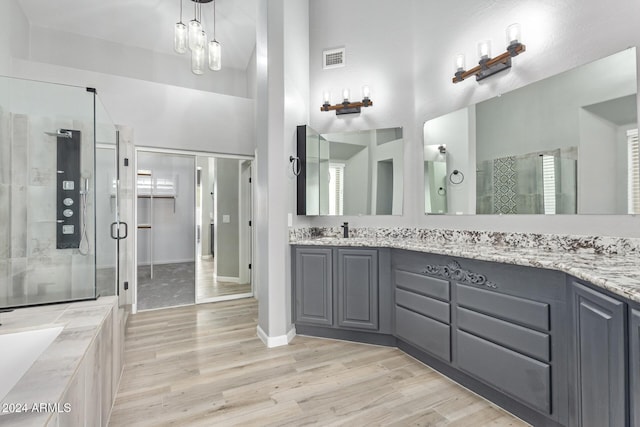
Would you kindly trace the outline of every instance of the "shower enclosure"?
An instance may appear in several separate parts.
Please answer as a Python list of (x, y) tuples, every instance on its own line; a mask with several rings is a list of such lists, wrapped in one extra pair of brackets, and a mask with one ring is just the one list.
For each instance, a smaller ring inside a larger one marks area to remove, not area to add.
[(573, 147), (564, 151), (558, 150), (492, 159), (478, 162), (477, 169), (476, 195), (477, 199), (477, 214), (575, 214), (577, 210), (577, 149)]
[[(25, 80), (0, 76), (0, 309), (98, 298), (99, 295), (118, 295), (118, 238), (126, 237), (125, 227), (119, 223), (117, 166), (118, 134), (94, 89)], [(96, 170), (96, 146), (109, 147), (115, 155)], [(96, 227), (96, 211), (109, 215), (111, 227)], [(97, 181), (108, 187), (109, 199), (96, 199)], [(104, 174), (110, 175), (109, 182), (101, 182)]]

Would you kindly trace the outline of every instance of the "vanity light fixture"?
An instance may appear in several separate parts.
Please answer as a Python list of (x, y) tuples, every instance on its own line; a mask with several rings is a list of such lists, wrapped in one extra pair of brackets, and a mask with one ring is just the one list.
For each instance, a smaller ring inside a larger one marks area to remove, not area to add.
[(452, 80), (454, 84), (462, 81), (469, 77), (475, 75), (477, 82), (481, 80), (511, 67), (511, 58), (525, 52), (526, 46), (521, 43), (521, 32), (520, 25), (516, 23), (508, 26), (506, 30), (507, 42), (507, 47), (505, 52), (491, 59), (491, 41), (483, 41), (478, 44), (478, 50), (479, 62), (477, 66), (469, 70), (465, 70), (465, 57), (462, 53), (455, 57), (455, 75)]
[[(221, 69), (221, 45), (216, 39), (215, 35), (216, 27), (216, 11), (215, 0), (191, 0), (194, 4), (194, 17), (189, 23), (187, 27), (182, 21), (182, 0), (180, 0), (180, 21), (174, 25), (174, 49), (176, 53), (183, 54), (190, 50), (191, 52), (191, 68), (193, 73), (197, 75), (203, 75), (207, 64), (212, 71), (217, 71)], [(213, 2), (213, 39), (207, 42), (207, 36), (202, 23), (202, 4), (210, 3)]]
[(369, 86), (364, 86), (362, 89), (363, 98), (361, 102), (352, 102), (349, 100), (350, 96), (350, 89), (343, 89), (342, 94), (343, 102), (338, 104), (332, 105), (330, 103), (331, 96), (329, 91), (325, 91), (323, 95), (323, 104), (321, 107), (321, 111), (331, 111), (335, 110), (337, 115), (360, 113), (362, 107), (369, 107), (373, 105), (373, 103), (370, 98), (370, 90)]

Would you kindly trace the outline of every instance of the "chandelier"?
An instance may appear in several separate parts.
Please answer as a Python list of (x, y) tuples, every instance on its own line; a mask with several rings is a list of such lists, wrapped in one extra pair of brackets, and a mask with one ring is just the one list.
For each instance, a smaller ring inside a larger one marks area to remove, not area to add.
[[(215, 0), (191, 0), (194, 4), (194, 17), (189, 23), (187, 27), (182, 21), (182, 0), (180, 0), (180, 20), (175, 24), (174, 31), (174, 49), (178, 54), (183, 54), (190, 50), (191, 52), (191, 69), (194, 74), (199, 75), (204, 74), (205, 68), (205, 59), (210, 70), (217, 71), (221, 69), (221, 45), (216, 39), (215, 33), (216, 29), (216, 15)], [(208, 38), (204, 28), (202, 17), (202, 4), (210, 3), (213, 2), (213, 24), (212, 39), (207, 42)]]

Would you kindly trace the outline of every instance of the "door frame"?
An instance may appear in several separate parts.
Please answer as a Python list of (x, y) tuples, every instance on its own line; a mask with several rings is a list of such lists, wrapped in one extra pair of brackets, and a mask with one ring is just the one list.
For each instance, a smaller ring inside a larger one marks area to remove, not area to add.
[[(138, 236), (137, 238), (138, 217), (137, 196), (138, 196), (136, 175), (138, 168), (138, 153), (143, 152), (160, 154), (192, 156), (194, 160), (194, 171), (193, 175), (194, 183), (197, 192), (196, 174), (197, 172), (197, 156), (243, 160), (251, 161), (253, 169), (254, 156), (189, 150), (171, 149), (149, 146), (136, 146), (134, 149), (134, 155), (133, 168), (131, 172), (133, 179), (133, 222), (132, 226), (133, 244), (133, 262), (135, 273), (132, 280), (132, 314), (137, 313), (138, 293), (138, 276), (137, 272), (138, 260)], [(251, 281), (251, 293), (245, 294), (240, 294), (214, 298), (198, 301), (197, 292), (197, 273), (194, 279), (195, 293), (195, 304), (223, 301), (241, 298), (252, 297), (255, 293), (254, 283), (252, 274)], [(194, 227), (193, 233), (194, 237), (194, 253), (197, 258), (197, 227)], [(251, 211), (249, 215), (253, 218), (253, 210), (254, 202), (252, 193)], [(250, 233), (251, 245), (253, 245), (253, 232)], [(194, 203), (194, 216), (198, 214)]]

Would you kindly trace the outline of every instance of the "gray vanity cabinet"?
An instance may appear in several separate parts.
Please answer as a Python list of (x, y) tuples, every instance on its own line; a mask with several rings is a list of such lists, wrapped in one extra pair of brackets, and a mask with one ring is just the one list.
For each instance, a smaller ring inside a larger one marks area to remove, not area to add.
[[(313, 335), (324, 334), (329, 337), (345, 339), (363, 339), (363, 336), (338, 334), (339, 330), (366, 332), (373, 332), (377, 334), (391, 334), (391, 308), (390, 251), (386, 249), (364, 248), (337, 248), (294, 246), (293, 251), (295, 261), (292, 266), (294, 282), (293, 287), (294, 299), (293, 320), (300, 331)], [(324, 333), (320, 329), (308, 327), (325, 327)], [(333, 329), (332, 333), (325, 328)], [(378, 340), (373, 343), (384, 343)]]
[(570, 296), (572, 303), (574, 340), (571, 359), (573, 368), (571, 382), (573, 389), (571, 425), (583, 427), (611, 427), (627, 425), (627, 417), (625, 335), (625, 322), (626, 310), (625, 303), (586, 286), (573, 279), (570, 285)]
[(378, 252), (374, 249), (337, 249), (338, 260), (337, 299), (337, 323), (339, 327), (372, 330), (378, 330)]
[(451, 368), (468, 375), (468, 380), (453, 372), (456, 379), (473, 387), (476, 380), (501, 394), (495, 399), (508, 409), (520, 414), (536, 425), (566, 425), (568, 421), (567, 364), (567, 342), (565, 325), (566, 289), (565, 274), (555, 271), (407, 251), (395, 250), (392, 267), (395, 296), (395, 335), (401, 340), (446, 363)]
[(629, 340), (630, 356), (630, 362), (629, 364), (631, 375), (629, 376), (631, 381), (630, 393), (631, 411), (631, 426), (636, 427), (640, 427), (640, 305), (636, 308), (632, 308), (629, 313), (630, 341)]
[(294, 286), (295, 303), (294, 308), (294, 321), (314, 325), (329, 326), (333, 325), (333, 251), (329, 248), (317, 248), (295, 247), (294, 252), (295, 257), (294, 274), (295, 281)]

